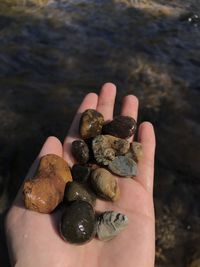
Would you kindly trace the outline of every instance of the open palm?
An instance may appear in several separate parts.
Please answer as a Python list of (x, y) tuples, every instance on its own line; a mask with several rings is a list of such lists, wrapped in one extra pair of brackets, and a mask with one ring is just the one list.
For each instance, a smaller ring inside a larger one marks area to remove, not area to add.
[[(6, 223), (6, 231), (11, 261), (13, 266), (26, 267), (87, 267), (120, 267), (124, 266), (129, 267), (154, 267), (155, 234), (154, 230), (155, 226), (153, 200), (152, 194), (153, 188), (153, 173), (154, 161), (155, 139), (153, 128), (150, 123), (145, 122), (140, 125), (139, 130), (138, 137), (143, 147), (143, 156), (139, 163), (138, 170), (138, 176), (134, 179), (118, 178), (121, 193), (120, 200), (114, 203), (98, 200), (95, 209), (99, 211), (114, 210), (121, 212), (127, 215), (129, 219), (129, 225), (120, 235), (110, 241), (104, 242), (94, 239), (90, 242), (81, 246), (72, 245), (65, 242), (60, 238), (58, 231), (58, 224), (62, 211), (58, 210), (52, 214), (41, 214), (25, 209), (23, 205), (21, 189), (7, 216)], [(49, 137), (44, 144), (38, 156), (28, 172), (27, 177), (32, 177), (36, 169), (40, 157), (47, 154), (52, 153), (62, 156), (71, 165), (73, 165), (73, 158), (70, 152), (70, 147), (73, 140), (78, 138), (78, 127), (80, 115), (84, 110), (89, 108), (96, 109), (104, 115), (105, 120), (112, 120), (116, 91), (115, 85), (108, 83), (102, 87), (99, 97), (93, 93), (88, 94), (84, 99), (79, 108), (63, 145), (54, 137)], [(122, 106), (121, 114), (131, 116), (136, 119), (137, 117), (138, 103), (137, 98), (132, 95), (125, 96)]]

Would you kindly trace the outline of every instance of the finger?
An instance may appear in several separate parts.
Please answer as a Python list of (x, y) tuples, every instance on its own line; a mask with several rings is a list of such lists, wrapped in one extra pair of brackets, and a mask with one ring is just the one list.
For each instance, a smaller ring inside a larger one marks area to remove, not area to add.
[(76, 114), (73, 120), (72, 124), (64, 141), (63, 148), (63, 154), (64, 158), (68, 163), (71, 167), (74, 163), (74, 159), (71, 153), (71, 145), (74, 140), (80, 138), (79, 135), (79, 123), (81, 115), (86, 109), (96, 109), (97, 105), (98, 97), (95, 93), (89, 93), (83, 100), (79, 108), (78, 109)]
[[(41, 157), (48, 154), (55, 154), (61, 157), (62, 157), (62, 145), (60, 141), (55, 137), (53, 136), (51, 136), (47, 138), (40, 151), (38, 155), (31, 166), (25, 178), (26, 179), (32, 179), (36, 171)], [(14, 202), (15, 205), (20, 205), (20, 207), (23, 203), (22, 198), (22, 194), (23, 186), (21, 186), (18, 192)]]
[(116, 93), (116, 86), (112, 83), (105, 83), (102, 87), (102, 88), (99, 95), (97, 107), (97, 111), (101, 113), (104, 117), (104, 119), (105, 121), (110, 120), (112, 120), (113, 116), (114, 105), (115, 101)]
[[(126, 95), (128, 96), (124, 97), (121, 110), (121, 115), (125, 116), (129, 116), (133, 118), (137, 121), (138, 111), (139, 102), (136, 96), (132, 95)], [(133, 139), (133, 137), (129, 138), (128, 140), (131, 142)]]
[(138, 176), (134, 179), (141, 183), (146, 190), (151, 193), (153, 192), (154, 169), (155, 143), (156, 145), (154, 129), (152, 124), (148, 122), (144, 122), (139, 126), (138, 140), (142, 145), (143, 154), (141, 158), (138, 163)]

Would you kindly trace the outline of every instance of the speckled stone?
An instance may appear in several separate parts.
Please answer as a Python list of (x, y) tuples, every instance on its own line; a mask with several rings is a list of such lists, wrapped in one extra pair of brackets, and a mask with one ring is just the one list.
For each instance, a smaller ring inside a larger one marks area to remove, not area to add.
[(136, 129), (137, 125), (135, 120), (131, 117), (127, 116), (116, 116), (112, 121), (108, 123), (103, 126), (103, 133), (106, 134), (107, 134), (121, 138), (128, 138), (132, 136), (136, 131)]
[(79, 183), (75, 181), (67, 183), (67, 184), (65, 188), (64, 197), (64, 203), (67, 203), (72, 201), (79, 200), (85, 201), (89, 203), (93, 206), (95, 204), (96, 198), (95, 194), (92, 191), (87, 184)]
[(72, 154), (77, 162), (81, 164), (86, 164), (89, 159), (89, 149), (87, 145), (84, 140), (76, 140), (72, 142)]
[(97, 217), (97, 235), (98, 239), (103, 240), (101, 241), (106, 241), (110, 240), (116, 236), (123, 230), (127, 227), (128, 223), (128, 219), (127, 216), (117, 212), (113, 211), (108, 211), (103, 213)]
[(142, 152), (142, 144), (138, 142), (132, 142), (130, 146), (130, 149), (126, 155), (126, 156), (130, 157), (136, 162), (138, 162), (141, 158), (143, 153)]
[(118, 176), (128, 177), (132, 177), (137, 175), (137, 166), (136, 162), (132, 159), (128, 157), (124, 156), (117, 156), (108, 166), (109, 170), (110, 170), (115, 174), (120, 175)]
[(94, 137), (100, 134), (103, 126), (104, 120), (104, 118), (102, 114), (93, 109), (87, 109), (82, 115), (80, 121), (79, 127), (79, 131), (81, 138), (86, 139), (90, 139), (88, 138)]
[(74, 166), (73, 164), (72, 170), (72, 174), (73, 180), (79, 182), (83, 183), (87, 181), (89, 177), (91, 172), (91, 168), (86, 166), (78, 165), (80, 164), (75, 164)]
[(67, 242), (80, 245), (88, 242), (94, 237), (96, 230), (96, 223), (95, 214), (93, 208), (88, 202), (82, 201), (75, 201), (66, 206), (66, 207), (61, 219), (60, 228), (60, 232), (63, 239)]
[(98, 164), (104, 165), (108, 165), (111, 161), (113, 161), (116, 156), (119, 155), (123, 155), (128, 152), (130, 145), (128, 141), (123, 139), (119, 138), (109, 135), (99, 135), (93, 139), (92, 146), (94, 156)]
[(104, 199), (114, 201), (118, 200), (120, 195), (120, 192), (117, 180), (109, 171), (103, 168), (96, 168), (91, 174), (91, 183), (94, 190), (97, 195)]

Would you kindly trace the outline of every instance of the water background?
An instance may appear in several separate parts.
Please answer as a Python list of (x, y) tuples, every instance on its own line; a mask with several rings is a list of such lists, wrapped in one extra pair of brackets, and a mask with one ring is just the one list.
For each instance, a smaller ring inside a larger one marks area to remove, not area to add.
[[(98, 92), (103, 82), (112, 81), (118, 86), (118, 92), (116, 110), (117, 115), (122, 98), (127, 94), (135, 94), (140, 100), (139, 121), (148, 120), (154, 124), (157, 138), (155, 186), (156, 226), (156, 263), (157, 267), (185, 266), (200, 267), (200, 166), (199, 162), (200, 140), (200, 8), (199, 0), (149, 1), (104, 0), (100, 1), (85, 0), (49, 0), (1, 0), (0, 5), (0, 152), (0, 240), (4, 240), (3, 227), (3, 220), (5, 213), (23, 180), (25, 174), (47, 136), (54, 135), (63, 140), (74, 114), (84, 95), (91, 91)], [(0, 259), (3, 267), (9, 266), (4, 241), (0, 245)]]

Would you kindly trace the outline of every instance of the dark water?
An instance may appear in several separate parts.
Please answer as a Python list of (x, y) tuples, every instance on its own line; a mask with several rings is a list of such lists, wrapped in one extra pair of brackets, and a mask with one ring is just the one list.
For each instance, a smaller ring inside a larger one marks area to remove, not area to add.
[[(155, 125), (157, 140), (156, 173), (155, 178), (155, 197), (157, 238), (156, 267), (183, 266), (200, 267), (200, 166), (199, 162), (200, 140), (200, 22), (200, 8), (199, 1), (176, 0), (172, 1), (109, 1), (77, 1), (68, 1), (64, 0), (46, 1), (0, 0), (0, 120), (1, 124), (0, 139), (0, 183), (1, 241), (3, 237), (3, 218), (29, 166), (47, 136), (54, 135), (63, 140), (74, 113), (84, 95), (90, 91), (98, 92), (101, 85), (108, 80), (117, 84), (118, 92), (116, 112), (118, 111), (122, 97), (133, 92), (140, 99), (140, 121), (149, 120)], [(0, 251), (2, 266), (9, 266), (5, 250), (5, 243), (1, 243)]]

